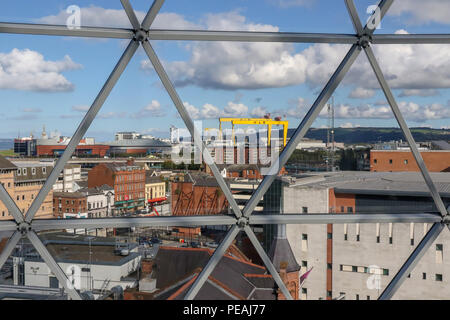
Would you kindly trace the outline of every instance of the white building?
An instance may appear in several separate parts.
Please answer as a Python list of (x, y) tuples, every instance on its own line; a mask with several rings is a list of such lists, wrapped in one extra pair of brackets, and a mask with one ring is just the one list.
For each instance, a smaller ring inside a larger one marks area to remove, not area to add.
[(82, 192), (87, 195), (87, 203), (89, 218), (98, 218), (112, 216), (112, 207), (114, 204), (114, 188), (107, 185), (104, 185), (100, 187), (90, 188), (84, 188), (77, 191)]
[[(137, 272), (140, 265), (141, 256), (138, 252), (138, 245), (130, 244), (126, 250), (116, 250), (116, 244), (114, 239), (61, 233), (63, 234), (56, 234), (41, 235), (44, 244), (61, 268), (72, 281), (75, 288), (81, 292), (89, 291), (93, 293), (96, 298), (101, 294), (117, 286), (123, 287), (123, 289), (135, 287), (138, 282), (137, 277), (132, 275)], [(23, 268), (14, 268), (18, 270), (23, 269), (23, 275), (19, 275), (19, 271), (14, 272), (14, 278), (24, 279), (23, 285), (30, 286), (52, 288), (62, 288), (62, 286), (43, 260), (39, 256), (29, 252), (23, 259), (16, 259), (17, 263), (23, 262)]]
[[(358, 300), (377, 299), (430, 228), (432, 224), (416, 223), (370, 223), (372, 224), (296, 225), (287, 225), (287, 236), (298, 264), (302, 267), (301, 274), (311, 270), (301, 288), (301, 299), (335, 299), (339, 297), (350, 300)], [(285, 214), (352, 213), (371, 213), (432, 212), (436, 210), (419, 173), (404, 173), (342, 172), (340, 173), (308, 174), (295, 179), (286, 179), (281, 189), (281, 211)], [(392, 299), (448, 299), (450, 295), (450, 233), (444, 230), (421, 259), (416, 267), (395, 294)], [(432, 173), (432, 178), (436, 183), (446, 205), (450, 205), (450, 173)]]

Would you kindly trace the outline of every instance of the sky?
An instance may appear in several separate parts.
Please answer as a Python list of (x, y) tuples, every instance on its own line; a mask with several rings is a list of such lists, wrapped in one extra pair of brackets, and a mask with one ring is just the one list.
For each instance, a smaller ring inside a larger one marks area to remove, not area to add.
[[(152, 45), (160, 58), (192, 118), (201, 122), (204, 128), (218, 128), (218, 117), (260, 117), (267, 113), (288, 119), (292, 128), (297, 126), (349, 49), (350, 45), (262, 43), (153, 41)], [(0, 129), (0, 138), (10, 138), (32, 134), (39, 136), (45, 124), (47, 132), (55, 130), (71, 137), (129, 42), (122, 40), (0, 34), (0, 115), (3, 120)], [(166, 0), (152, 28), (299, 32), (354, 33), (344, 1), (316, 0), (235, 0), (222, 1), (200, 0)], [(450, 128), (450, 45), (373, 45), (375, 54), (409, 125), (416, 127)], [(135, 131), (162, 137), (168, 136), (170, 126), (185, 127), (141, 47), (118, 82), (86, 135), (102, 141), (113, 140), (116, 131)], [(398, 127), (365, 55), (361, 54), (334, 94), (336, 127), (374, 126)], [(17, 0), (2, 4), (0, 22), (65, 24), (69, 14), (65, 11), (71, 4), (81, 8), (81, 25), (89, 26), (131, 27), (119, 0), (88, 1), (60, 0), (35, 1)], [(396, 0), (376, 33), (450, 33), (450, 2), (446, 0)], [(373, 0), (355, 0), (361, 20), (365, 22), (369, 18), (368, 7), (378, 3)], [(141, 20), (153, 2), (148, 0), (130, 0)], [(322, 127), (328, 123), (325, 109), (313, 126)]]

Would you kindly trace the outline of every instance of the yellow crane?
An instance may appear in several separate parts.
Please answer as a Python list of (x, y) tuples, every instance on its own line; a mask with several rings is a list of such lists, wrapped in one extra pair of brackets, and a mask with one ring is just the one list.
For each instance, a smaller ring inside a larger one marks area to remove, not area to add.
[(289, 121), (282, 121), (281, 118), (277, 118), (274, 120), (267, 118), (219, 118), (219, 131), (220, 139), (223, 139), (222, 128), (222, 123), (227, 122), (231, 122), (232, 126), (232, 140), (234, 145), (235, 143), (234, 125), (267, 125), (268, 131), (267, 137), (268, 141), (268, 146), (270, 146), (272, 126), (277, 125), (283, 125), (283, 146), (285, 147), (287, 143), (287, 139), (288, 127)]

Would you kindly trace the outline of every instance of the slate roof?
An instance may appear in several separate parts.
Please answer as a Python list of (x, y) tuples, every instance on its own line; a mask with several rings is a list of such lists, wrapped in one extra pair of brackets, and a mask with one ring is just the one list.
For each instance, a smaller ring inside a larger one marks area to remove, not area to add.
[[(264, 267), (253, 264), (244, 260), (236, 258), (226, 253), (196, 296), (196, 300), (227, 300), (234, 299), (238, 300), (249, 299), (256, 296), (260, 297), (265, 300), (275, 300), (276, 296), (275, 289), (275, 283), (271, 275), (267, 275), (267, 271)], [(157, 280), (156, 287), (162, 289), (159, 293), (155, 295), (155, 299), (159, 300), (164, 299), (182, 300), (186, 294), (198, 275), (208, 262), (213, 252), (212, 250), (199, 248), (186, 248), (160, 247), (156, 257), (152, 277)], [(264, 278), (256, 278), (261, 275)]]
[(274, 238), (270, 249), (268, 255), (275, 267), (278, 272), (280, 272), (280, 264), (286, 262), (287, 266), (286, 270), (288, 273), (291, 272), (299, 271), (300, 267), (297, 262), (293, 253), (292, 249), (286, 236), (285, 225), (278, 225), (278, 232), (276, 237)]
[(15, 165), (4, 157), (2, 156), (0, 156), (0, 169), (17, 169), (17, 166)]

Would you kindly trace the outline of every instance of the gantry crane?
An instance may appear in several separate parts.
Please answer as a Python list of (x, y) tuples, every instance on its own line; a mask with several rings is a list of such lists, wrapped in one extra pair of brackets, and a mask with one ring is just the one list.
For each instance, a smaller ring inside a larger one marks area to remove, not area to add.
[(235, 139), (234, 126), (239, 124), (244, 125), (267, 125), (268, 129), (267, 137), (268, 139), (267, 145), (270, 146), (272, 126), (277, 125), (283, 125), (283, 146), (285, 147), (287, 143), (287, 139), (288, 127), (289, 121), (284, 121), (279, 117), (272, 119), (266, 116), (265, 118), (219, 118), (219, 135), (220, 139), (223, 139), (222, 127), (222, 123), (227, 122), (231, 122), (232, 126), (232, 137), (233, 145), (235, 145)]

